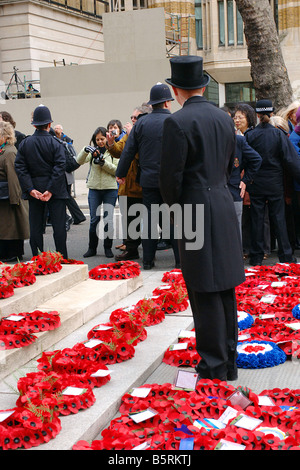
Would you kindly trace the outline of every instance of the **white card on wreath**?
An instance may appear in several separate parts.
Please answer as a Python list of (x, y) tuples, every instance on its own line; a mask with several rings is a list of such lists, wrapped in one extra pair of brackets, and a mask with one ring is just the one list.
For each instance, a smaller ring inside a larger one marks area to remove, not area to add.
[(182, 370), (178, 370), (174, 385), (176, 387), (189, 390), (195, 390), (198, 378), (198, 374), (194, 372)]

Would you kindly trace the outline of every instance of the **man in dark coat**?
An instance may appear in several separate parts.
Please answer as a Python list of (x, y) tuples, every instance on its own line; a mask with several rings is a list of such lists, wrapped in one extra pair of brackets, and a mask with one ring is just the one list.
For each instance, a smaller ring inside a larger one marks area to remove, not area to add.
[[(233, 199), (227, 184), (232, 168), (235, 149), (235, 133), (232, 120), (226, 113), (207, 101), (202, 95), (210, 79), (203, 71), (203, 62), (201, 57), (193, 56), (179, 56), (171, 59), (172, 78), (165, 81), (172, 85), (175, 96), (182, 108), (165, 120), (162, 147), (162, 155), (160, 175), (160, 184), (162, 195), (168, 205), (179, 204), (182, 212), (182, 236), (179, 242), (180, 260), (193, 314), (196, 337), (196, 347), (200, 357), (196, 370), (201, 378), (232, 380), (237, 378), (236, 356), (237, 334), (237, 308), (234, 288), (245, 280), (241, 240)], [(191, 243), (191, 233), (196, 235)]]
[(66, 202), (68, 195), (66, 180), (65, 176), (66, 160), (63, 144), (53, 138), (49, 132), (52, 121), (50, 111), (46, 106), (40, 105), (34, 111), (32, 125), (36, 127), (35, 133), (22, 141), (19, 147), (15, 161), (15, 169), (19, 179), (24, 198), (29, 200), (30, 244), (33, 256), (37, 255), (39, 251), (43, 252), (43, 237), (46, 206), (47, 205), (53, 228), (53, 233), (56, 250), (62, 254), (64, 258), (68, 257), (67, 253), (66, 238)]
[[(159, 209), (163, 202), (159, 186), (159, 176), (161, 156), (161, 145), (164, 121), (171, 115), (170, 111), (171, 103), (174, 99), (171, 94), (169, 87), (166, 84), (158, 83), (151, 88), (150, 95), (150, 100), (147, 104), (152, 106), (152, 113), (141, 115), (137, 120), (130, 133), (120, 159), (116, 173), (117, 181), (123, 184), (131, 164), (137, 152), (139, 156), (140, 177), (139, 183), (142, 188), (142, 198), (146, 214), (143, 214), (143, 222), (144, 228), (142, 237), (143, 257), (143, 265), (144, 269), (151, 269), (154, 265), (154, 259), (158, 241), (158, 234), (154, 234), (158, 223), (161, 223)], [(174, 240), (173, 231), (174, 228), (168, 219), (167, 223), (170, 230), (170, 242), (173, 248), (175, 260), (175, 266), (179, 266), (178, 242)], [(165, 213), (165, 220), (169, 215)]]

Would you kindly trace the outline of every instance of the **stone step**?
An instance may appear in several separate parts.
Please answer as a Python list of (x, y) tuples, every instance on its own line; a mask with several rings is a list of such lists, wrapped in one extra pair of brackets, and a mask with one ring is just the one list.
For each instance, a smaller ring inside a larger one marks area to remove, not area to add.
[(38, 277), (35, 284), (21, 288), (15, 289), (15, 295), (7, 299), (1, 299), (1, 317), (14, 313), (19, 313), (36, 310), (40, 310), (45, 312), (56, 311), (60, 313), (61, 325), (56, 329), (35, 334), (37, 337), (36, 341), (26, 347), (0, 351), (0, 379), (2, 379), (32, 360), (64, 338), (119, 300), (127, 296), (133, 291), (143, 284), (141, 276), (132, 279), (107, 281), (97, 281), (88, 278), (88, 270), (86, 265), (64, 265), (60, 272)]
[[(190, 329), (194, 326), (190, 308), (186, 312), (167, 315), (161, 324), (147, 327), (147, 338), (136, 346), (134, 357), (124, 362), (107, 366), (111, 373), (111, 380), (102, 387), (93, 389), (96, 400), (92, 406), (75, 414), (61, 417), (62, 430), (54, 439), (31, 450), (71, 450), (74, 445), (81, 440), (91, 441), (99, 438), (101, 430), (108, 426), (109, 422), (118, 415), (122, 396), (134, 387), (138, 387), (145, 383), (150, 383), (148, 379), (162, 363), (163, 356), (170, 344), (178, 342), (178, 334), (181, 329)], [(171, 375), (176, 376), (177, 367), (167, 366), (168, 372), (165, 378), (165, 383), (169, 382)]]
[(52, 298), (58, 294), (87, 279), (88, 279), (88, 266), (79, 264), (80, 265), (62, 265), (62, 269), (59, 272), (45, 275), (36, 276), (36, 282), (29, 286), (14, 289), (14, 295), (6, 299), (0, 299), (0, 318), (1, 318), (10, 314), (34, 310), (39, 305)]

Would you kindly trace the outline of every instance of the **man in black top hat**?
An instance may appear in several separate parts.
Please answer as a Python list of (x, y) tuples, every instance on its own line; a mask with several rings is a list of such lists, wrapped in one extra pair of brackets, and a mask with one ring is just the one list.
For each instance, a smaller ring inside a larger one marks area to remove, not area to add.
[[(232, 196), (227, 184), (234, 160), (235, 146), (235, 133), (232, 118), (202, 97), (209, 78), (203, 71), (202, 58), (197, 56), (180, 56), (170, 59), (172, 78), (165, 80), (172, 86), (175, 97), (182, 108), (167, 118), (164, 123), (160, 176), (161, 192), (166, 203), (170, 205), (179, 204), (182, 211), (181, 218), (182, 236), (179, 242), (179, 247), (181, 266), (186, 285), (193, 314), (196, 337), (196, 345), (200, 358), (196, 370), (201, 378), (232, 380), (237, 378), (236, 356), (237, 336), (238, 332), (235, 287), (244, 281), (244, 269), (240, 234)], [(193, 228), (192, 232), (188, 230), (189, 225)]]
[(53, 233), (56, 250), (62, 254), (65, 259), (67, 259), (66, 235), (66, 201), (68, 197), (67, 187), (65, 175), (66, 159), (63, 144), (51, 136), (49, 132), (52, 120), (50, 111), (46, 106), (40, 105), (34, 110), (32, 124), (36, 129), (33, 135), (28, 137), (21, 142), (17, 154), (15, 162), (15, 169), (19, 179), (24, 198), (29, 200), (30, 244), (33, 256), (37, 255), (39, 251), (43, 252), (43, 237), (46, 206), (47, 205), (53, 228)]
[[(154, 234), (157, 223), (161, 224), (162, 220), (156, 220), (159, 211), (154, 212), (154, 208), (159, 208), (163, 202), (159, 187), (159, 174), (161, 155), (161, 144), (164, 120), (170, 116), (171, 103), (174, 99), (171, 94), (169, 87), (166, 84), (158, 83), (151, 88), (149, 105), (152, 105), (152, 112), (138, 117), (136, 124), (133, 126), (121, 156), (116, 173), (117, 181), (121, 184), (126, 176), (131, 164), (137, 152), (139, 156), (140, 176), (139, 184), (142, 188), (143, 205), (146, 211), (143, 215), (143, 232), (142, 236), (143, 258), (143, 265), (144, 269), (151, 269), (154, 265), (154, 260), (158, 239), (158, 234)], [(178, 245), (176, 240), (174, 240), (173, 225), (169, 223), (168, 218), (168, 225), (170, 229), (170, 242), (173, 248), (175, 259), (175, 266), (179, 265)], [(165, 214), (166, 219), (169, 216)]]

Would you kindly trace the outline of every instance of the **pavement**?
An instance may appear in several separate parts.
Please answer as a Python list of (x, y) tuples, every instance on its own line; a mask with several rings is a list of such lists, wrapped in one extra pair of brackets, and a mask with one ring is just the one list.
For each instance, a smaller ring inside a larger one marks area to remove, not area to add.
[[(145, 383), (174, 383), (178, 368), (162, 363), (164, 353), (169, 345), (177, 341), (179, 331), (193, 328), (192, 311), (189, 306), (186, 311), (170, 315), (160, 324), (147, 328), (147, 339), (136, 346), (134, 357), (127, 361), (109, 366), (111, 372), (111, 380), (105, 386), (94, 390), (96, 401), (92, 407), (77, 414), (61, 418), (62, 430), (56, 438), (49, 442), (31, 450), (70, 450), (79, 439), (89, 440), (99, 439), (101, 430), (107, 426), (112, 418), (117, 415), (122, 395), (132, 388)], [(111, 312), (118, 308), (133, 305), (146, 296), (150, 296), (154, 289), (162, 284), (162, 275), (175, 267), (172, 250), (157, 251), (154, 269), (147, 271), (141, 271), (140, 282), (118, 297), (119, 286), (103, 296), (110, 301), (80, 324), (65, 330), (64, 335), (53, 344), (48, 346), (46, 350), (61, 349), (72, 346), (87, 339), (87, 334), (93, 326), (107, 321)], [(239, 369), (238, 379), (231, 383), (236, 386), (243, 385), (258, 393), (266, 389), (281, 388), (300, 389), (300, 373), (299, 364), (292, 361), (286, 361), (285, 363), (275, 367), (264, 369)], [(69, 258), (83, 260), (87, 265), (87, 271), (102, 263), (114, 262), (105, 257), (100, 243), (97, 256), (85, 259), (82, 255), (86, 251), (89, 225), (89, 214), (85, 181), (76, 181), (75, 188), (76, 199), (88, 219), (80, 225), (72, 225), (68, 235)], [(17, 378), (35, 369), (38, 355), (12, 371), (0, 383), (0, 409), (8, 409), (14, 406), (17, 395), (15, 389)], [(45, 237), (45, 250), (53, 249), (52, 228), (47, 226)], [(30, 246), (26, 242), (24, 260), (31, 260)], [(265, 264), (275, 264), (278, 260), (274, 252)], [(120, 252), (114, 247), (122, 240), (116, 239), (113, 249), (115, 254)], [(93, 289), (101, 290), (103, 284), (93, 284)], [(74, 284), (73, 289), (78, 289)]]

